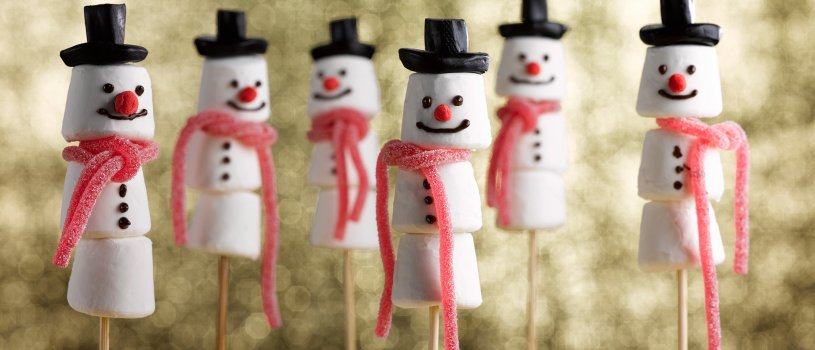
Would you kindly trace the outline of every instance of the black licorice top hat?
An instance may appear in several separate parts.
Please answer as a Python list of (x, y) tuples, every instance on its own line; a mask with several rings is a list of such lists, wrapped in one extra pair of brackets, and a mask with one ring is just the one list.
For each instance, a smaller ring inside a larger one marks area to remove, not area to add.
[(548, 18), (547, 0), (522, 0), (522, 22), (505, 24), (499, 26), (499, 33), (504, 37), (535, 36), (556, 39), (560, 39), (568, 29), (565, 25), (549, 21)]
[(444, 73), (473, 73), (482, 74), (488, 70), (489, 62), (488, 54), (467, 52), (468, 44), (468, 35), (465, 21), (460, 19), (425, 19), (425, 50), (409, 49), (405, 48), (399, 49), (399, 57), (404, 67), (412, 71), (419, 73), (439, 74)]
[(314, 47), (311, 51), (312, 59), (317, 60), (326, 57), (338, 55), (351, 55), (364, 57), (370, 59), (374, 54), (375, 50), (374, 46), (359, 42), (357, 30), (357, 21), (355, 17), (335, 20), (330, 23), (331, 42), (326, 44)]
[(148, 53), (144, 47), (124, 44), (125, 30), (126, 8), (124, 4), (103, 4), (84, 7), (84, 13), (87, 42), (73, 46), (60, 52), (60, 56), (65, 64), (70, 67), (86, 64), (104, 65), (134, 62), (139, 62), (145, 59)]
[(194, 43), (200, 55), (207, 57), (212, 57), (216, 58), (258, 54), (265, 54), (267, 47), (267, 41), (259, 38), (246, 38), (246, 24), (245, 13), (241, 11), (218, 10), (217, 15), (217, 34), (215, 37), (211, 36), (200, 36), (195, 39)]
[(661, 0), (661, 14), (662, 24), (648, 25), (640, 29), (640, 38), (646, 44), (656, 46), (662, 46), (688, 44), (693, 45), (714, 46), (719, 42), (721, 35), (721, 30), (718, 25), (705, 23), (694, 23), (694, 0)]

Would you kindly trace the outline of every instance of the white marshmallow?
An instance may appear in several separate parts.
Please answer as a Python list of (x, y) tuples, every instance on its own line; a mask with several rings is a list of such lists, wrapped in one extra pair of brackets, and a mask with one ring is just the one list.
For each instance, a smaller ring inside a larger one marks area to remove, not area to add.
[[(654, 129), (646, 133), (638, 179), (638, 189), (640, 197), (651, 200), (680, 200), (692, 197), (689, 172), (685, 165), (688, 165), (689, 150), (695, 137), (671, 132), (659, 129)], [(718, 151), (711, 149), (706, 152), (704, 157), (705, 177), (705, 186), (709, 199), (719, 201), (724, 191), (724, 181), (721, 161)]]
[(191, 249), (222, 255), (246, 257), (254, 260), (260, 255), (261, 245), (261, 203), (260, 198), (257, 194), (250, 192), (231, 192), (233, 193), (217, 194), (201, 193), (196, 207), (192, 215), (189, 229), (187, 246)]
[[(261, 55), (248, 55), (224, 58), (208, 58), (204, 60), (202, 76), (199, 94), (198, 111), (211, 110), (223, 110), (240, 119), (259, 122), (267, 120), (271, 115), (269, 96), (267, 65), (265, 58)], [(250, 101), (243, 102), (239, 97), (240, 92), (245, 89), (255, 89), (256, 97)]]
[[(82, 238), (96, 239), (101, 238), (119, 238), (139, 236), (147, 234), (151, 228), (151, 221), (145, 184), (142, 170), (140, 168), (136, 175), (129, 181), (122, 183), (111, 182), (103, 188), (93, 208)], [(64, 223), (73, 192), (84, 166), (76, 162), (69, 162), (64, 184), (61, 214), (61, 228)], [(123, 229), (119, 225), (120, 218), (126, 218), (130, 223), (129, 227)], [(126, 211), (122, 213), (123, 203), (126, 207)], [(125, 189), (121, 192), (122, 184)], [(120, 193), (126, 194), (122, 197)]]
[(510, 214), (510, 222), (508, 226), (498, 225), (502, 228), (514, 230), (540, 230), (557, 228), (565, 223), (566, 217), (565, 185), (561, 176), (556, 173), (545, 171), (537, 171), (523, 170), (511, 172), (511, 185), (508, 191), (511, 209)]
[[(541, 37), (514, 37), (505, 40), (502, 56), (497, 75), (496, 90), (497, 94), (503, 96), (519, 96), (537, 100), (561, 100), (566, 94), (566, 81), (565, 56), (562, 43), (558, 40)], [(534, 75), (529, 73), (526, 67), (531, 64), (536, 65), (540, 68), (540, 72)]]
[(252, 191), (259, 188), (262, 183), (257, 153), (254, 148), (247, 147), (233, 138), (212, 136), (200, 131), (192, 135), (188, 147), (186, 162), (186, 182), (189, 187), (200, 190), (214, 192), (226, 192), (240, 190)]
[[(311, 244), (315, 246), (338, 249), (375, 249), (379, 248), (375, 209), (375, 191), (368, 190), (367, 197), (359, 221), (348, 220), (346, 224), (346, 232), (343, 240), (339, 241), (334, 238), (335, 228), (338, 211), (338, 191), (334, 189), (324, 189), (319, 194), (310, 237)], [(358, 191), (358, 187), (349, 187), (349, 212)]]
[[(491, 134), (482, 75), (471, 73), (423, 74), (415, 73), (410, 76), (408, 84), (404, 106), (401, 136), (402, 141), (413, 143), (427, 147), (445, 147), (465, 149), (485, 149), (491, 144)], [(434, 111), (442, 104), (446, 105), (451, 110), (451, 119), (445, 122), (439, 121), (434, 118)], [(459, 132), (447, 133), (429, 132), (419, 128), (417, 124), (422, 123), (425, 127), (435, 129), (452, 129), (463, 126), (466, 119), (470, 125)], [(463, 100), (462, 106), (455, 106), (452, 101), (457, 96), (461, 96)], [(423, 108), (423, 100), (429, 96), (433, 101), (428, 108)]]
[[(430, 216), (436, 217), (436, 204), (430, 189), (424, 188), (423, 183), (425, 179), (421, 174), (399, 170), (397, 174), (396, 187), (394, 198), (392, 225), (395, 231), (410, 233), (438, 233), (438, 223), (430, 224), (425, 220)], [(450, 211), (450, 216), (453, 233), (473, 232), (479, 230), (482, 226), (481, 200), (477, 184), (474, 177), (472, 165), (468, 162), (458, 162), (439, 167), (439, 174), (444, 185)], [(428, 196), (435, 202), (428, 205), (425, 201)]]
[(135, 237), (118, 239), (80, 239), (74, 254), (74, 262), (68, 286), (67, 297), (70, 306), (77, 311), (93, 316), (116, 318), (141, 318), (152, 314), (155, 308), (152, 251), (152, 243), (147, 237)]
[[(127, 64), (103, 65), (80, 65), (73, 68), (72, 73), (62, 127), (62, 135), (68, 142), (96, 139), (114, 135), (132, 139), (151, 139), (154, 135), (155, 128), (153, 110), (151, 82), (147, 70), (142, 67)], [(112, 119), (108, 114), (114, 117), (122, 117), (115, 109), (114, 100), (119, 94), (127, 91), (135, 93), (139, 85), (143, 88), (143, 93), (138, 97), (138, 105), (137, 112), (146, 111), (146, 115), (138, 117), (132, 120), (122, 120)], [(104, 91), (102, 87), (110, 83), (114, 89), (109, 93)]]
[[(392, 300), (394, 305), (404, 308), (426, 308), (441, 304), (441, 293), (439, 235), (404, 234), (401, 238), (399, 243), (395, 271)], [(472, 235), (468, 233), (454, 234), (453, 267), (456, 303), (459, 308), (475, 308), (481, 305), (482, 299), (475, 250)]]
[[(641, 227), (640, 232), (639, 255), (638, 261), (640, 269), (647, 272), (653, 272), (668, 271), (700, 267), (699, 243), (696, 209), (693, 199), (681, 201), (661, 202), (647, 202), (643, 208)], [(718, 265), (724, 261), (725, 257), (719, 229), (712, 206), (708, 205), (710, 220), (710, 234), (714, 263)]]
[[(378, 85), (372, 61), (368, 58), (352, 55), (334, 55), (315, 61), (312, 74), (308, 102), (308, 115), (313, 118), (318, 114), (339, 107), (352, 108), (358, 110), (370, 118), (374, 117), (380, 110), (380, 97)], [(339, 80), (339, 85), (336, 90), (328, 91), (325, 87), (324, 82), (331, 78)]]
[(568, 143), (567, 139), (565, 119), (559, 111), (555, 113), (544, 115), (538, 118), (536, 130), (530, 133), (525, 134), (518, 139), (512, 155), (512, 167), (518, 169), (532, 169), (549, 170), (560, 173), (566, 171), (568, 164)]
[[(336, 187), (337, 183), (337, 178), (334, 172), (336, 169), (336, 161), (334, 151), (330, 141), (320, 142), (315, 144), (313, 149), (309, 172), (309, 183), (315, 185), (325, 187)], [(366, 171), (367, 177), (371, 188), (375, 188), (375, 168), (379, 150), (379, 138), (371, 131), (360, 141), (358, 146), (363, 165)], [(346, 161), (347, 179), (349, 185), (358, 185), (358, 177), (350, 153), (345, 153)]]
[[(716, 52), (714, 47), (695, 45), (672, 45), (648, 48), (640, 85), (637, 104), (637, 113), (644, 117), (662, 118), (685, 117), (692, 117), (701, 118), (718, 116), (722, 110), (722, 99), (721, 86)], [(671, 76), (677, 74), (686, 81), (686, 88), (679, 92), (673, 92), (669, 87), (668, 83)], [(671, 99), (661, 95), (660, 90), (664, 94), (676, 96), (692, 96), (695, 91), (696, 96), (685, 99)], [(664, 74), (659, 71), (664, 64), (666, 70)]]

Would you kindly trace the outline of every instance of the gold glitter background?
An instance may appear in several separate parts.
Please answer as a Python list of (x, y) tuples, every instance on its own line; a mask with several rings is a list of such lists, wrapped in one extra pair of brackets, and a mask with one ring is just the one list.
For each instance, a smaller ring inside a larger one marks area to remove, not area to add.
[[(259, 295), (259, 262), (232, 258), (228, 344), (233, 349), (341, 349), (343, 342), (341, 252), (312, 248), (307, 241), (317, 190), (304, 182), (311, 146), (304, 137), (309, 125), (305, 110), (311, 61), (308, 48), (328, 39), (327, 21), (344, 16), (358, 15), (362, 40), (377, 45), (376, 63), (385, 108), (372, 125), (384, 140), (398, 136), (407, 72), (395, 54), (399, 47), (422, 47), (424, 17), (456, 17), (468, 20), (471, 50), (488, 52), (493, 58), (493, 70), (485, 74), (492, 111), (504, 102), (491, 91), (503, 39), (497, 33), (497, 24), (519, 20), (519, 1), (467, 0), (172, 1), (143, 0), (128, 2), (127, 42), (146, 46), (151, 53), (143, 64), (152, 74), (160, 158), (145, 167), (152, 212), (157, 312), (146, 319), (112, 321), (111, 340), (116, 349), (206, 349), (214, 347), (217, 257), (173, 246), (169, 217), (170, 154), (178, 131), (195, 107), (202, 60), (191, 45), (194, 36), (215, 31), (215, 10), (223, 7), (247, 10), (250, 35), (268, 39), (273, 124), (283, 136), (274, 148), (279, 177), (282, 236), (278, 282), (285, 327), (270, 332), (265, 325)], [(569, 125), (572, 166), (567, 174), (569, 221), (562, 229), (540, 235), (539, 346), (554, 349), (673, 348), (675, 341), (675, 274), (642, 272), (636, 266), (640, 212), (644, 201), (637, 197), (636, 180), (643, 135), (656, 124), (633, 111), (646, 46), (637, 39), (640, 26), (659, 21), (658, 0), (550, 0), (550, 17), (572, 27), (563, 40), (569, 54), (569, 91), (564, 107)], [(753, 147), (751, 271), (743, 278), (731, 272), (733, 235), (732, 218), (733, 154), (724, 155), (728, 198), (715, 205), (729, 260), (719, 268), (725, 349), (815, 349), (815, 269), (812, 204), (815, 194), (813, 180), (813, 99), (815, 95), (815, 0), (698, 1), (698, 20), (720, 24), (726, 30), (719, 51), (726, 111), (716, 121), (735, 120), (745, 127)], [(61, 191), (66, 166), (59, 153), (66, 144), (59, 133), (71, 69), (62, 64), (58, 51), (84, 41), (82, 6), (98, 1), (3, 1), (0, 5), (0, 160), (0, 349), (90, 349), (96, 347), (97, 319), (72, 311), (65, 298), (69, 272), (49, 263), (57, 241)], [(495, 230), (493, 211), (485, 209), (485, 227), (475, 235), (484, 303), (479, 309), (460, 311), (460, 336), (463, 349), (519, 349), (525, 347), (526, 236)], [(424, 349), (427, 330), (427, 311), (396, 309), (392, 335), (385, 342), (372, 335), (383, 275), (377, 252), (355, 253), (360, 348)], [(690, 272), (690, 348), (705, 348), (702, 282), (698, 271)], [(479, 152), (473, 160), (482, 185), (489, 152)]]

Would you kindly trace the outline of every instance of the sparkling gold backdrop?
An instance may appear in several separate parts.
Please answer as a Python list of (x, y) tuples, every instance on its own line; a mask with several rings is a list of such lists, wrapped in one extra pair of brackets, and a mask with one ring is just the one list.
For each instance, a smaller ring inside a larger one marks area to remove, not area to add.
[[(468, 20), (471, 50), (489, 52), (494, 68), (485, 75), (492, 112), (503, 102), (491, 92), (502, 43), (496, 25), (520, 19), (519, 0), (462, 0), (176, 1), (128, 1), (127, 42), (146, 46), (151, 53), (143, 64), (153, 76), (157, 139), (163, 150), (159, 159), (145, 167), (152, 215), (156, 294), (156, 314), (144, 319), (112, 321), (111, 338), (115, 349), (206, 349), (214, 347), (217, 257), (180, 248), (173, 245), (169, 214), (170, 157), (178, 130), (195, 109), (201, 62), (191, 42), (195, 36), (215, 32), (215, 9), (231, 8), (247, 10), (250, 35), (268, 39), (273, 124), (282, 135), (275, 148), (282, 223), (278, 281), (284, 328), (268, 331), (259, 299), (259, 262), (232, 258), (228, 341), (232, 349), (340, 349), (343, 343), (341, 252), (312, 248), (307, 241), (317, 190), (304, 182), (311, 146), (304, 137), (309, 125), (305, 110), (311, 61), (309, 47), (328, 39), (327, 21), (344, 16), (358, 15), (362, 40), (377, 45), (375, 61), (382, 90), (383, 110), (372, 125), (384, 140), (398, 136), (407, 72), (395, 54), (400, 47), (422, 47), (424, 17), (456, 17)], [(561, 229), (542, 234), (540, 252), (539, 341), (542, 348), (571, 349), (672, 348), (675, 341), (675, 274), (642, 272), (636, 266), (640, 212), (644, 201), (637, 197), (636, 178), (643, 134), (656, 125), (633, 111), (645, 46), (637, 39), (640, 26), (659, 21), (658, 0), (549, 0), (551, 17), (572, 27), (563, 40), (569, 56), (569, 97), (563, 102), (569, 125), (572, 166), (567, 174), (569, 222)], [(724, 156), (729, 197), (715, 205), (729, 258), (719, 269), (725, 349), (760, 349), (815, 348), (815, 244), (810, 236), (815, 220), (811, 209), (815, 193), (810, 174), (813, 170), (813, 100), (815, 96), (815, 0), (698, 1), (698, 20), (721, 24), (726, 32), (718, 49), (723, 82), (725, 111), (717, 121), (734, 120), (744, 125), (753, 147), (751, 271), (742, 278), (731, 272), (733, 235), (732, 218), (733, 155)], [(73, 311), (65, 302), (69, 272), (50, 263), (58, 237), (59, 210), (66, 165), (59, 154), (66, 143), (59, 134), (71, 69), (62, 64), (58, 51), (84, 41), (82, 6), (96, 1), (3, 1), (0, 5), (0, 238), (0, 349), (90, 349), (96, 347), (97, 319)], [(485, 209), (485, 227), (475, 234), (484, 302), (480, 309), (460, 311), (460, 336), (463, 349), (519, 349), (525, 347), (526, 236), (498, 231), (494, 226), (494, 211)], [(361, 349), (424, 349), (427, 330), (427, 311), (396, 309), (392, 334), (385, 342), (372, 335), (383, 277), (377, 252), (355, 253), (357, 308)], [(705, 335), (702, 282), (698, 270), (690, 273), (690, 348), (704, 348)], [(476, 174), (483, 186), (488, 151), (475, 155)]]

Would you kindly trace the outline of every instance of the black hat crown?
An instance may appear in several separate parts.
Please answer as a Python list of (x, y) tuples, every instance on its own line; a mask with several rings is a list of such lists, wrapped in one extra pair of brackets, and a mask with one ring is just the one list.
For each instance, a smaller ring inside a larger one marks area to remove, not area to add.
[(139, 62), (145, 59), (148, 53), (146, 49), (140, 46), (124, 44), (125, 34), (126, 8), (125, 4), (101, 4), (103, 5), (88, 6), (84, 7), (84, 14), (87, 42), (72, 47), (61, 51), (60, 56), (65, 64), (71, 67), (84, 64), (104, 65), (134, 62)]
[(499, 33), (505, 37), (534, 36), (545, 37), (555, 39), (560, 39), (568, 29), (565, 25), (549, 21), (548, 18), (547, 0), (522, 0), (522, 22), (505, 24), (499, 26)]
[(195, 39), (194, 43), (198, 51), (202, 56), (215, 58), (259, 54), (265, 54), (268, 45), (265, 40), (258, 38), (246, 38), (246, 24), (245, 13), (241, 11), (218, 10), (217, 15), (217, 33), (215, 37), (211, 36), (201, 36)]
[(326, 44), (315, 47), (311, 50), (311, 54), (314, 60), (318, 60), (325, 57), (339, 55), (351, 55), (364, 57), (370, 59), (373, 55), (375, 51), (374, 46), (359, 42), (357, 30), (357, 21), (354, 17), (336, 20), (330, 22), (331, 43)]
[(643, 42), (649, 45), (659, 46), (680, 45), (692, 45), (715, 46), (719, 42), (721, 35), (721, 31), (720, 27), (714, 24), (702, 23), (694, 23), (695, 5), (693, 0), (661, 0), (661, 16), (662, 24), (656, 24), (643, 27), (640, 31), (640, 37)]
[(468, 52), (468, 35), (465, 21), (460, 19), (425, 19), (425, 50), (408, 49), (404, 48), (399, 50), (399, 57), (405, 68), (415, 72), (435, 74), (465, 72), (482, 74), (488, 70), (489, 58), (486, 53), (474, 53)]

